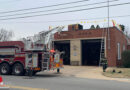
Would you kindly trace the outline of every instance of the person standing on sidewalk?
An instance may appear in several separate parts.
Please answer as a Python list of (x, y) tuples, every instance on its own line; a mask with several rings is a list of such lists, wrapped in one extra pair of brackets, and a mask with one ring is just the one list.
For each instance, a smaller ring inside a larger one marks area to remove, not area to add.
[(102, 58), (101, 62), (103, 70), (103, 72), (106, 72), (106, 70), (108, 66), (107, 60), (104, 56), (104, 58)]

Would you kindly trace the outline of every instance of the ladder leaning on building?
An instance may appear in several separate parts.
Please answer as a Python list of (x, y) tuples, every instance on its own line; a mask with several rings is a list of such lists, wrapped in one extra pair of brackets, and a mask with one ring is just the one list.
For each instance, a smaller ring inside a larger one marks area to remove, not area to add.
[(100, 56), (99, 66), (101, 66), (102, 62), (103, 59), (106, 58), (105, 53), (105, 39), (107, 36), (107, 28), (103, 28), (102, 34), (101, 43)]

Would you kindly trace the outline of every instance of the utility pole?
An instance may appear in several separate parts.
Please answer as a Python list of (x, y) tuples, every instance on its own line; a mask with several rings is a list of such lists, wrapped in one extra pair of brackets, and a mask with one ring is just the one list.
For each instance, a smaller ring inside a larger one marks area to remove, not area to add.
[(110, 20), (109, 16), (110, 18), (109, 13), (110, 15), (109, 4), (109, 0), (108, 0), (107, 4), (108, 2), (108, 35), (107, 33), (108, 37), (108, 49), (111, 49), (110, 42), (110, 31), (109, 27), (110, 25), (109, 24)]

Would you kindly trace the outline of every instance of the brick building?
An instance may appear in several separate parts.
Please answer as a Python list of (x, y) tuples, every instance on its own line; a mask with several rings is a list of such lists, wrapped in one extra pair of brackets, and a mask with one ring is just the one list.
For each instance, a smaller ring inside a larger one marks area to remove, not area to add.
[[(56, 33), (54, 37), (55, 37), (55, 43), (54, 41), (55, 48), (61, 51), (65, 51), (65, 55), (63, 55), (64, 60), (64, 64), (71, 65), (99, 65), (100, 56), (101, 44), (101, 40), (104, 39), (105, 43), (104, 42), (105, 50), (105, 57), (106, 57), (108, 61), (108, 65), (111, 66), (119, 66), (122, 64), (121, 55), (122, 51), (127, 49), (128, 45), (127, 39), (123, 32), (119, 30), (115, 27), (111, 27), (109, 28), (109, 32), (110, 34), (107, 33), (107, 28), (93, 29), (84, 29), (83, 31), (83, 27), (82, 25), (78, 25), (74, 24), (76, 25), (69, 25), (68, 27), (68, 31), (63, 31), (59, 34), (60, 33)], [(109, 36), (110, 38), (107, 37)]]

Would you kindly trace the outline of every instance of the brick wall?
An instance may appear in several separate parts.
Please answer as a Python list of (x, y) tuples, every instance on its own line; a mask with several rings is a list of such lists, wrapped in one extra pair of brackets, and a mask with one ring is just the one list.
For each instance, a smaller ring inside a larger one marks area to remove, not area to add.
[[(108, 60), (108, 65), (111, 66), (120, 66), (122, 62), (122, 60), (118, 60), (117, 57), (117, 43), (120, 43), (120, 48), (122, 53), (123, 49), (123, 45), (124, 45), (126, 49), (127, 47), (127, 41), (124, 34), (115, 27), (111, 27), (110, 30), (110, 48), (109, 50), (108, 45), (109, 41), (107, 37), (108, 37), (106, 33), (106, 56)], [(78, 40), (87, 39), (93, 39), (100, 38), (102, 37), (102, 33), (103, 31), (107, 31), (107, 29), (106, 28), (103, 28), (99, 29), (95, 29), (91, 30), (93, 29), (89, 30), (91, 29), (87, 30), (88, 29), (84, 30), (70, 31), (64, 31), (59, 34), (57, 32), (54, 36), (56, 41), (57, 40), (67, 40), (80, 39)]]
[[(117, 49), (117, 43), (120, 43), (121, 54), (123, 52), (123, 48), (124, 46), (126, 50), (127, 48), (127, 43), (126, 36), (123, 34), (124, 33), (118, 30), (115, 30), (115, 34), (116, 42), (115, 40), (116, 46), (116, 51)], [(119, 61), (117, 57), (116, 57), (116, 60), (117, 64), (116, 62), (117, 66), (121, 66), (122, 62), (121, 58)], [(116, 52), (116, 56), (117, 56), (117, 50)]]

